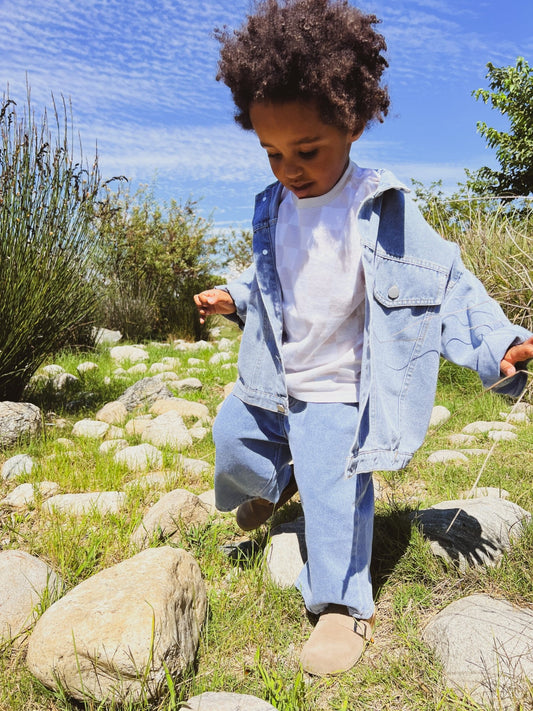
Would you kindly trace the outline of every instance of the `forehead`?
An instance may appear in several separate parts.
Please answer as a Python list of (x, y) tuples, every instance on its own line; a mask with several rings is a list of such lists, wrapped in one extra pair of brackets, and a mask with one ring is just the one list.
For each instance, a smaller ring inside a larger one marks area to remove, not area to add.
[(313, 102), (294, 101), (281, 103), (275, 102), (255, 102), (251, 104), (249, 112), (252, 125), (262, 144), (282, 141), (288, 144), (295, 145), (321, 139), (331, 134), (341, 132), (337, 128), (324, 122), (321, 118), (316, 106)]

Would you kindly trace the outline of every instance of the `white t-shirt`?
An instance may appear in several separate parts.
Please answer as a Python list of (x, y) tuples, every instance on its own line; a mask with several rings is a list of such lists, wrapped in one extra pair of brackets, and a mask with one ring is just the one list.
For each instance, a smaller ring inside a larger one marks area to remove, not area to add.
[(356, 217), (361, 201), (378, 187), (379, 175), (375, 170), (361, 168), (351, 162), (337, 184), (326, 194), (316, 197), (299, 199), (287, 189), (283, 190), (276, 231), (276, 264), (283, 295), (283, 336), (282, 353), (289, 395), (307, 402), (358, 402), (365, 307), (364, 277), (361, 260), (360, 237), (357, 230)]

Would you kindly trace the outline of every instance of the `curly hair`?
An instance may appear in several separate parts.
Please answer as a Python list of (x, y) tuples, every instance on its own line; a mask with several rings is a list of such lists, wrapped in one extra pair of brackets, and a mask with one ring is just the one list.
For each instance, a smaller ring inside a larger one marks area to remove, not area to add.
[(386, 50), (385, 39), (371, 27), (380, 21), (373, 15), (367, 15), (344, 0), (261, 0), (255, 4), (255, 12), (248, 16), (241, 28), (231, 32), (225, 27), (214, 32), (221, 46), (217, 77), (229, 87), (236, 107), (235, 120), (245, 129), (252, 130), (249, 112), (250, 105), (256, 101), (281, 102), (300, 100), (316, 102), (322, 121), (346, 130), (359, 130), (374, 120), (382, 121), (388, 111), (389, 99), (386, 87), (380, 86), (381, 76), (388, 64), (381, 52)]

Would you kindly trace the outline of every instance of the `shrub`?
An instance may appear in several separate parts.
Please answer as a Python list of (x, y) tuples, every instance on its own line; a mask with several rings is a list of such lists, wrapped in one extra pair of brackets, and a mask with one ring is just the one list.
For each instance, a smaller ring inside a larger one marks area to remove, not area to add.
[(82, 160), (76, 161), (71, 151), (68, 140), (71, 118), (64, 101), (60, 113), (54, 101), (53, 106), (54, 131), (50, 130), (47, 113), (37, 121), (32, 109), (28, 90), (26, 109), (19, 115), (15, 102), (9, 98), (3, 100), (0, 111), (0, 283), (2, 287), (0, 295), (0, 399), (18, 400), (31, 377), (46, 356), (82, 338), (89, 339), (96, 301), (91, 264), (92, 240), (90, 222), (99, 187), (99, 174), (95, 157), (92, 167), (84, 168)]
[[(200, 325), (192, 299), (193, 293), (208, 287), (214, 278), (210, 274), (216, 263), (216, 239), (209, 235), (210, 223), (197, 214), (196, 204), (190, 200), (182, 204), (173, 200), (162, 208), (157, 205), (151, 192), (145, 186), (132, 196), (127, 189), (115, 192), (109, 191), (93, 228), (102, 239), (99, 265), (105, 284), (102, 295), (101, 314), (107, 325), (135, 337), (166, 337), (170, 334), (187, 338), (199, 338), (205, 335), (205, 328)], [(120, 293), (120, 304), (116, 297)]]

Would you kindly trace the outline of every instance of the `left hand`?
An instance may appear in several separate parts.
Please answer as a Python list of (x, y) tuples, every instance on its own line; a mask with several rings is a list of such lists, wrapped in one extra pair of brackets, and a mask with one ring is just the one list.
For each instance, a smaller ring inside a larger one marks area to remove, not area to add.
[(516, 372), (515, 364), (524, 362), (533, 359), (533, 337), (531, 337), (520, 344), (509, 348), (500, 364), (500, 370), (504, 376), (510, 376), (515, 374)]

